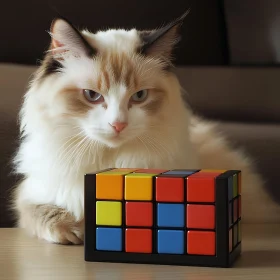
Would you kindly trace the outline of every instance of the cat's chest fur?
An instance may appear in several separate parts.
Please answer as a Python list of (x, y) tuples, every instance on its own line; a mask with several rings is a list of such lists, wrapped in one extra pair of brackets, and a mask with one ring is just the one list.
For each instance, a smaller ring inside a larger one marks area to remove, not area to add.
[(117, 149), (113, 149), (101, 147), (96, 148), (95, 150), (89, 151), (80, 159), (79, 154), (66, 164), (64, 164), (59, 159), (54, 157), (56, 150), (45, 150), (40, 156), (34, 153), (30, 162), (34, 166), (29, 166), (32, 177), (26, 179), (26, 184), (29, 187), (25, 189), (36, 203), (46, 203), (58, 205), (67, 209), (73, 213), (78, 218), (83, 217), (84, 189), (84, 174), (93, 172), (110, 168), (159, 168), (167, 169), (186, 168), (198, 168), (197, 158), (198, 159), (195, 147), (184, 134), (187, 135), (187, 131), (182, 130), (180, 138), (169, 137), (166, 135), (165, 141), (161, 141), (158, 146), (147, 146), (140, 142), (135, 142), (129, 143)]
[(140, 142), (135, 142), (125, 145), (119, 149), (115, 150), (108, 150), (100, 154), (101, 162), (87, 167), (101, 169), (110, 167), (110, 166), (118, 168), (164, 168), (168, 169), (177, 168), (191, 168), (191, 165), (197, 165), (197, 154), (193, 146), (187, 138), (184, 142), (180, 139), (171, 139), (171, 141), (165, 140), (158, 144), (146, 145)]

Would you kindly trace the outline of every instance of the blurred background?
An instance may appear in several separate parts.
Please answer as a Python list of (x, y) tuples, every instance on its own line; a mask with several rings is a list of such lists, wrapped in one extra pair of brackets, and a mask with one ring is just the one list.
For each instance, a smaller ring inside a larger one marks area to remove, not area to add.
[(17, 179), (11, 173), (10, 160), (17, 146), (18, 133), (17, 120), (18, 110), (31, 75), (38, 65), (48, 47), (50, 40), (47, 32), (57, 11), (80, 28), (86, 27), (92, 31), (109, 28), (126, 28), (151, 29), (159, 26), (179, 16), (187, 9), (191, 9), (182, 29), (183, 37), (175, 52), (178, 77), (188, 93), (188, 100), (194, 111), (205, 117), (219, 121), (220, 130), (225, 133), (235, 145), (246, 149), (256, 162), (259, 171), (267, 181), (267, 190), (280, 204), (280, 196), (278, 162), (280, 156), (280, 0), (175, 0), (171, 1), (147, 0), (136, 1), (120, 0), (95, 1), (83, 0), (70, 2), (65, 0), (45, 1), (26, 0), (24, 1), (6, 1), (1, 3), (0, 18), (0, 101), (0, 227), (14, 227), (13, 220), (8, 210), (10, 190)]

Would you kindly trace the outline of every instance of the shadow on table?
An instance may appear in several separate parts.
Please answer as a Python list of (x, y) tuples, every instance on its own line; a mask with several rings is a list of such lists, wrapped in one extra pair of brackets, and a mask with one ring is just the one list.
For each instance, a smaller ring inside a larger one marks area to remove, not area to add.
[(280, 251), (267, 251), (263, 250), (265, 251), (247, 251), (243, 252), (239, 259), (236, 262), (235, 267), (244, 267), (249, 268), (260, 267), (258, 268), (265, 267), (280, 267)]

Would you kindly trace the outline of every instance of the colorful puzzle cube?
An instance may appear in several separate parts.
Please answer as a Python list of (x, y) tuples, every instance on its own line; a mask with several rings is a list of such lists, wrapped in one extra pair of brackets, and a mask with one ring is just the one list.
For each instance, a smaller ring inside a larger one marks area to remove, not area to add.
[(232, 265), (241, 252), (241, 172), (237, 170), (169, 170), (135, 169), (109, 169), (85, 175), (85, 261), (120, 262), (175, 265), (228, 267)]

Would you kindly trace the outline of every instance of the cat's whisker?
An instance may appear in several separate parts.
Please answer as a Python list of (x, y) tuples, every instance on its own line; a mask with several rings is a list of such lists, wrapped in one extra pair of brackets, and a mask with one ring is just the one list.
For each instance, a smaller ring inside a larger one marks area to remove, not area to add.
[(180, 126), (176, 125), (164, 124), (159, 124), (157, 125), (147, 125), (147, 127), (152, 128), (170, 128), (171, 126), (171, 128), (175, 127), (175, 128)]
[[(73, 150), (70, 154), (68, 152), (68, 157), (67, 155), (66, 159), (69, 164), (74, 158), (75, 160), (75, 156), (77, 152), (78, 150), (79, 152), (79, 148), (84, 142), (85, 141), (87, 140), (87, 136), (83, 137), (85, 138), (81, 138), (83, 139), (81, 140), (75, 145), (74, 146), (70, 151)], [(75, 164), (75, 161), (74, 162)]]
[[(62, 125), (57, 125), (54, 132), (57, 133), (61, 134), (62, 131), (65, 131), (67, 136), (64, 138), (67, 138), (71, 136), (75, 134), (75, 135), (80, 133), (84, 133), (83, 132), (79, 126)], [(70, 133), (70, 136), (69, 135)]]
[(179, 126), (161, 125), (146, 125), (148, 126), (142, 125), (144, 126), (137, 126), (129, 127), (129, 132), (142, 130), (146, 131), (149, 128), (154, 129), (160, 132), (161, 132), (161, 130), (166, 133), (166, 129), (169, 128), (176, 128)]
[[(96, 154), (95, 150), (99, 151), (98, 150), (98, 148), (95, 149), (95, 146), (98, 146), (98, 141), (94, 140), (93, 140), (91, 145), (89, 149), (89, 155), (90, 153), (89, 160), (89, 164), (94, 164), (96, 160)], [(90, 161), (91, 159), (91, 163)]]
[(87, 160), (87, 164), (90, 164), (90, 159), (92, 158), (91, 149), (92, 146), (95, 141), (91, 139), (89, 139), (88, 142), (88, 144), (85, 150), (84, 151), (84, 156), (86, 156)]
[(85, 136), (77, 145), (75, 149), (71, 155), (70, 157), (70, 161), (76, 162), (75, 161), (75, 157), (76, 159), (79, 152), (82, 148), (84, 144), (88, 141), (87, 137)]
[(71, 149), (72, 146), (75, 145), (76, 142), (79, 141), (79, 138), (76, 138), (76, 140), (74, 135), (73, 137), (69, 137), (71, 138), (65, 143), (61, 146), (57, 152), (57, 157), (59, 160), (63, 159), (65, 152), (67, 155), (68, 150)]
[(153, 143), (150, 139), (145, 136), (147, 135), (142, 135), (142, 137), (148, 146), (150, 146), (152, 150), (156, 156), (159, 156), (163, 158), (161, 154), (161, 152), (162, 151), (158, 150), (157, 146), (153, 144)]
[(88, 164), (90, 164), (90, 159), (94, 158), (93, 157), (92, 150), (92, 148), (94, 148), (96, 141), (95, 140), (91, 140), (90, 143), (89, 149), (88, 154), (89, 152), (88, 160)]
[(80, 131), (79, 129), (79, 132), (74, 134), (72, 132), (71, 134), (66, 136), (63, 138), (61, 139), (64, 140), (65, 140), (72, 137), (77, 137), (84, 133), (84, 131)]
[(160, 156), (164, 158), (164, 153), (168, 154), (167, 155), (172, 157), (172, 155), (168, 149), (167, 149), (165, 145), (163, 145), (159, 139), (154, 138), (149, 135), (146, 134), (145, 137), (146, 137), (146, 141), (148, 141), (155, 149), (156, 150), (159, 152)]
[(79, 135), (80, 137), (83, 133), (82, 131), (78, 133), (73, 135), (69, 135), (61, 139), (65, 141), (66, 140), (68, 141), (64, 142), (62, 146), (60, 147), (63, 147), (69, 142), (74, 139), (74, 138), (79, 139)]
[(148, 154), (149, 154), (149, 160), (150, 162), (151, 155), (150, 151), (144, 140), (141, 140), (143, 139), (139, 136), (136, 138), (143, 144), (146, 149)]
[(83, 159), (85, 155), (85, 154), (89, 147), (91, 143), (91, 142), (88, 138), (83, 144), (77, 154), (76, 159), (77, 157), (76, 161), (77, 163), (76, 172), (76, 176), (80, 175), (79, 174), (80, 169), (82, 166)]
[(80, 129), (80, 127), (78, 126), (73, 126), (73, 124), (56, 124), (56, 127), (68, 127), (74, 129)]
[(98, 130), (102, 131), (106, 131), (106, 129), (95, 126), (88, 126), (89, 129), (93, 129), (97, 131), (100, 131)]
[[(100, 149), (99, 145), (100, 147), (100, 142), (96, 141), (95, 142), (95, 143), (92, 149), (93, 151), (93, 153), (92, 162), (90, 163), (95, 164), (97, 161), (97, 157), (100, 151), (101, 154), (103, 148), (102, 144)], [(97, 150), (98, 152), (98, 153), (96, 152)]]
[(71, 145), (80, 140), (79, 136), (84, 132), (82, 130), (81, 132), (74, 135), (69, 136), (64, 139), (69, 139), (58, 149), (57, 154), (58, 152), (58, 158), (60, 158), (63, 153), (67, 151), (66, 150), (70, 147), (71, 147)]
[(84, 140), (86, 141), (81, 141), (83, 142), (79, 145), (78, 146), (77, 151), (73, 159), (73, 160), (76, 164), (77, 165), (79, 166), (80, 164), (80, 159), (83, 153), (84, 149), (88, 144), (90, 141), (87, 139)]
[[(162, 147), (169, 156), (172, 156), (172, 154), (168, 148), (169, 147), (165, 145), (161, 142), (163, 141), (155, 141), (156, 139), (151, 137), (150, 135), (150, 137), (154, 142)], [(165, 134), (164, 136), (166, 136)]]

